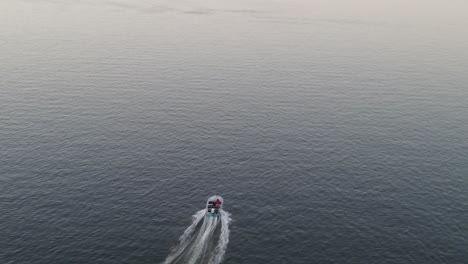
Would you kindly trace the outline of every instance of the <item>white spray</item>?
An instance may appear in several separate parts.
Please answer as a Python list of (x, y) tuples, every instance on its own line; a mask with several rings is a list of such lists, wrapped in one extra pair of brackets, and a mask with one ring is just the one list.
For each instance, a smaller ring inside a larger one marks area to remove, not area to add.
[(211, 259), (209, 263), (210, 264), (217, 264), (221, 263), (224, 257), (229, 241), (229, 224), (231, 220), (230, 215), (228, 212), (222, 210), (220, 211), (221, 215), (220, 217), (221, 221), (221, 232), (219, 240)]
[(172, 249), (171, 253), (170, 254), (166, 259), (164, 263), (165, 264), (169, 264), (174, 262), (184, 251), (190, 243), (192, 241), (193, 235), (194, 232), (197, 226), (200, 222), (205, 216), (206, 214), (206, 209), (198, 211), (196, 214), (195, 213), (192, 217), (192, 224), (185, 230), (183, 234), (179, 239), (179, 245)]
[[(179, 239), (179, 244), (171, 252), (163, 263), (168, 264), (184, 263), (185, 264), (199, 264), (203, 263), (210, 264), (220, 264), (223, 260), (229, 240), (229, 224), (231, 220), (229, 213), (223, 210), (219, 210), (220, 216), (218, 217), (208, 216), (206, 208), (194, 214), (192, 223), (185, 231)], [(200, 225), (201, 220), (204, 222)]]

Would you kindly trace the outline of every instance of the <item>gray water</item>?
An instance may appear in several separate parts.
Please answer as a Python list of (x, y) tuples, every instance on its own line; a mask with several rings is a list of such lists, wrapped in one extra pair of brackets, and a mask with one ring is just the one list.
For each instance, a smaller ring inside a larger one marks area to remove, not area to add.
[(171, 0), (1, 0), (0, 5), (0, 263), (66, 264), (81, 263), (162, 263), (191, 222), (191, 215), (204, 208), (207, 197), (217, 193), (225, 198), (224, 206), (233, 219), (224, 263), (468, 263), (468, 5), (467, 1), (417, 0), (287, 0)]

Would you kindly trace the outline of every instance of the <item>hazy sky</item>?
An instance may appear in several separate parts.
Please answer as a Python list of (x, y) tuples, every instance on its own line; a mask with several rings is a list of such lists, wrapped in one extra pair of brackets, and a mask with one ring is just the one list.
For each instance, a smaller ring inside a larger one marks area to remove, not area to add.
[(467, 22), (466, 10), (468, 10), (468, 2), (463, 0), (453, 0), (449, 1), (437, 0), (324, 0), (240, 0), (233, 1), (223, 0), (155, 0), (151, 1), (147, 0), (4, 0), (0, 2), (2, 18), (12, 10), (20, 7), (27, 8), (34, 8), (31, 4), (41, 5), (45, 7), (44, 3), (49, 3), (60, 6), (62, 8), (82, 6), (81, 8), (91, 8), (90, 6), (97, 8), (105, 7), (119, 9), (157, 11), (181, 11), (185, 12), (206, 10), (241, 10), (255, 12), (291, 13), (300, 16), (312, 16), (379, 19), (397, 19), (412, 20), (419, 19), (427, 21), (450, 22)]
[(34, 37), (55, 38), (63, 34), (70, 34), (70, 38), (81, 37), (85, 34), (95, 34), (93, 41), (99, 40), (99, 34), (129, 35), (134, 34), (157, 34), (159, 39), (163, 38), (177, 41), (181, 34), (187, 36), (216, 31), (219, 39), (225, 41), (241, 41), (238, 36), (256, 32), (280, 31), (269, 40), (265, 38), (259, 40), (267, 42), (275, 39), (302, 36), (294, 33), (298, 27), (310, 27), (300, 32), (310, 32), (324, 36), (327, 31), (339, 26), (366, 25), (373, 28), (368, 32), (362, 31), (363, 36), (347, 37), (352, 43), (371, 41), (380, 41), (374, 45), (382, 47), (388, 43), (395, 45), (407, 43), (430, 44), (439, 51), (451, 50), (451, 56), (458, 58), (467, 56), (454, 51), (464, 50), (468, 43), (468, 1), (462, 0), (445, 1), (441, 0), (293, 0), (127, 0), (2, 0), (0, 4), (0, 44), (8, 44), (3, 51), (4, 56), (13, 56), (9, 48), (16, 51), (17, 42), (27, 42)]

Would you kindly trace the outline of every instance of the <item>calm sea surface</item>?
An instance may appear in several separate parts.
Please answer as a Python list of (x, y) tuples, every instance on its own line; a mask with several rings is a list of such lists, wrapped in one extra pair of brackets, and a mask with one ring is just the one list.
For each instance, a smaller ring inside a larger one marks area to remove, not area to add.
[(224, 208), (232, 214), (231, 235), (224, 263), (338, 263), (422, 263), (468, 263), (468, 5), (467, 1), (339, 0), (205, 0), (1, 0), (0, 5), (0, 264), (157, 263), (163, 261), (191, 220), (191, 214), (203, 208), (207, 197), (219, 193), (225, 200)]

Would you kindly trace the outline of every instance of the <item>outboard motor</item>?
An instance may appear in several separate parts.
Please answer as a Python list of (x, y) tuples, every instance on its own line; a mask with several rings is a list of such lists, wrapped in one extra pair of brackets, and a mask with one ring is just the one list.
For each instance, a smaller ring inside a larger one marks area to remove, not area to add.
[(224, 200), (223, 199), (221, 196), (215, 195), (216, 196), (211, 196), (207, 201), (207, 208), (206, 206), (207, 212), (207, 216), (219, 217), (220, 215), (220, 211), (223, 205)]

